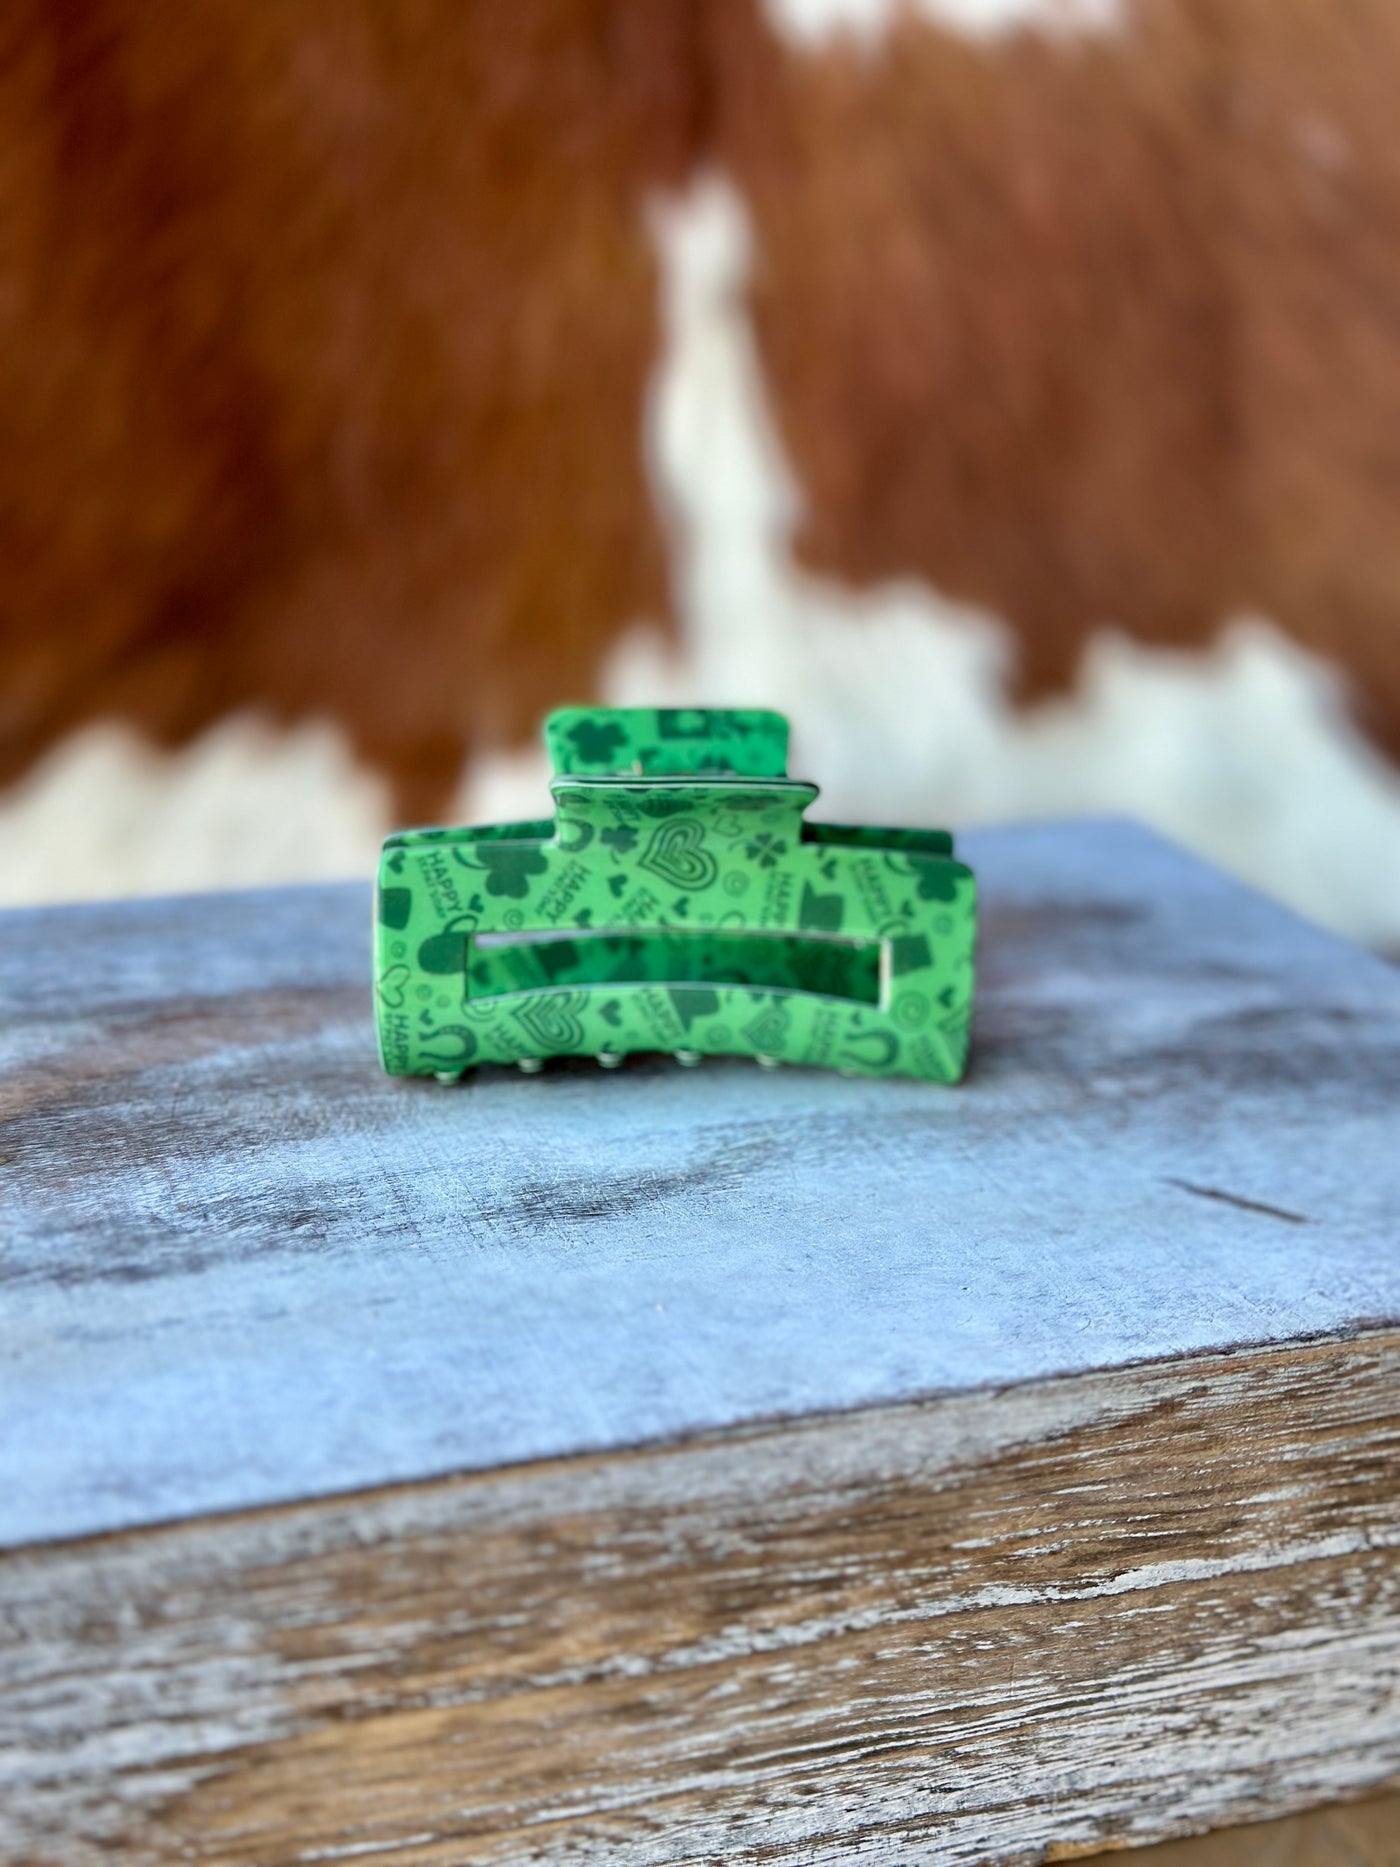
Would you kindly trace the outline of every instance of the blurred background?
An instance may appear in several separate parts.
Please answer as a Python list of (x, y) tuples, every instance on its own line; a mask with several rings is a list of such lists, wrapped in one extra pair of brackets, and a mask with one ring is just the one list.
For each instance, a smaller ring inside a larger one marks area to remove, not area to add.
[(1085, 811), (1137, 814), (1322, 922), (1400, 955), (1400, 7), (1376, 0), (399, 0), (201, 0), (8, 0), (0, 32), (0, 899), (8, 903), (366, 873), (389, 826), (546, 809), (538, 718), (559, 702), (776, 704), (794, 719), (794, 770), (822, 781), (826, 816), (961, 825)]
[[(1400, 13), (1394, 0), (462, 0), (458, 0), (6, 0), (0, 28), (0, 904), (364, 874), (394, 824), (545, 812), (539, 717), (556, 703), (777, 705), (794, 720), (794, 770), (823, 782), (823, 817), (960, 826), (1085, 811), (1135, 814), (1327, 925), (1400, 958)], [(1389, 1802), (1162, 1852), (1162, 1862), (1391, 1862), (1400, 1817)]]

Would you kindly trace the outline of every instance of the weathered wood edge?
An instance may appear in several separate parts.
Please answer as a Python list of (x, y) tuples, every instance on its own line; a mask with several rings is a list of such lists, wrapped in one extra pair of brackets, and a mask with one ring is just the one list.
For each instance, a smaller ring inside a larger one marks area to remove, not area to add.
[(0, 1558), (7, 1637), (0, 1655), (0, 1857), (47, 1863), (254, 1862), (372, 1857), (414, 1867), (466, 1861), (659, 1867), (664, 1862), (1027, 1861), (1155, 1840), (1380, 1789), (1400, 1776), (1400, 1332), (1387, 1330), (1287, 1347), (1214, 1354), (804, 1422), (36, 1548)]

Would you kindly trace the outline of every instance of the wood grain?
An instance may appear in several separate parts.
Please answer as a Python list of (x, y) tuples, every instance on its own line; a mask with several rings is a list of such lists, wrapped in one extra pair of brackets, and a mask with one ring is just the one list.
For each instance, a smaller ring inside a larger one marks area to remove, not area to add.
[(984, 942), (974, 1067), (963, 1089), (670, 1063), (485, 1076), (460, 1091), (381, 1077), (370, 1037), (365, 891), (314, 889), (0, 916), (0, 1532), (0, 1859), (35, 1867), (131, 1862), (671, 1863), (1018, 1862), (1128, 1845), (1375, 1791), (1400, 1775), (1400, 977), (1127, 826), (1053, 826), (968, 839), (982, 881)]
[(604, 1862), (1011, 1861), (1129, 1844), (1372, 1788), (1400, 1772), (1400, 1333), (1028, 1385), (642, 1453), (573, 1461), (7, 1556), (0, 1574), (9, 1625), (0, 1702), (6, 1858), (48, 1863), (193, 1861)]

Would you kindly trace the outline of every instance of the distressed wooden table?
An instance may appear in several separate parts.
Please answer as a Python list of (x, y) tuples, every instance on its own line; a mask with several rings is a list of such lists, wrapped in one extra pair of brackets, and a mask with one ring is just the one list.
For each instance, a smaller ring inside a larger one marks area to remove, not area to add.
[(997, 1862), (1145, 1841), (1376, 1789), (1400, 1772), (1400, 974), (1288, 916), (1128, 825), (1029, 828), (967, 839), (985, 894), (974, 1071), (961, 1089), (664, 1060), (492, 1075), (452, 1088), (380, 1075), (366, 1006), (368, 890), (332, 887), (10, 914), (0, 919), (0, 1543), (0, 1857), (12, 1862), (710, 1863)]

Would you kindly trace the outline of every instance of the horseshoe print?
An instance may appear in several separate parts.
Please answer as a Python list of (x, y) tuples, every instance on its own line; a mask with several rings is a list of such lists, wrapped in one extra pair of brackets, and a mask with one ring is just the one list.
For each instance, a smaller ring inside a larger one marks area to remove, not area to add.
[(628, 1051), (670, 1049), (690, 1063), (707, 1051), (840, 1068), (849, 1073), (955, 1082), (964, 1070), (973, 986), (976, 885), (944, 832), (820, 825), (803, 818), (817, 788), (786, 776), (786, 722), (768, 712), (568, 709), (545, 723), (558, 809), (556, 819), (394, 834), (381, 857), (375, 931), (376, 995), (381, 1057), (393, 1073), (450, 1076), (482, 1064), (519, 1063), (533, 1072), (547, 1056), (592, 1054), (610, 1068)]

